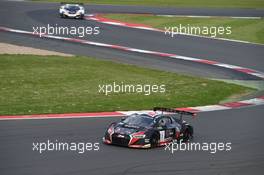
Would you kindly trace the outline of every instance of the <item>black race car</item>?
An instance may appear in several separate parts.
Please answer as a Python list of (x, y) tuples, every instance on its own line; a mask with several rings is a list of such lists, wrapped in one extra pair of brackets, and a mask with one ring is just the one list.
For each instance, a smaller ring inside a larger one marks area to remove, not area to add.
[[(183, 115), (190, 115), (195, 116), (195, 113), (185, 111), (166, 108), (155, 107), (154, 109), (155, 115), (143, 114), (139, 114), (135, 113), (124, 118), (119, 122), (110, 124), (110, 125), (106, 131), (103, 140), (104, 143), (109, 144), (138, 148), (149, 148), (153, 147), (162, 146), (173, 141), (177, 141), (188, 142), (193, 136), (193, 127), (183, 120)], [(162, 113), (157, 114), (159, 110)]]

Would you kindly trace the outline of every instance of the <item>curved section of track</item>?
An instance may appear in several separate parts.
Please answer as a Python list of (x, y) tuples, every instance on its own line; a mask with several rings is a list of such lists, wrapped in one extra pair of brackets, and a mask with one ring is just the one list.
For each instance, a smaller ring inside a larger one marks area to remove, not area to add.
[[(264, 73), (256, 71), (256, 70), (246, 68), (233, 65), (232, 65), (221, 63), (214, 61), (202, 59), (195, 58), (178, 55), (169, 53), (159, 52), (134, 48), (133, 48), (117, 45), (108, 44), (79, 39), (57, 36), (55, 36), (44, 34), (43, 33), (42, 38), (45, 38), (59, 40), (71, 42), (88, 45), (106, 48), (115, 49), (123, 51), (138, 53), (143, 54), (148, 54), (152, 56), (157, 56), (162, 57), (187, 61), (197, 63), (214, 66), (217, 67), (229, 69), (238, 72), (236, 73), (246, 74), (248, 78), (253, 80), (253, 77), (258, 80), (263, 80), (264, 78)], [(20, 34), (24, 34), (32, 36), (36, 36), (39, 37), (39, 35), (35, 34), (30, 31), (19, 30), (10, 28), (2, 27), (0, 25), (0, 31), (15, 33)]]
[[(201, 113), (197, 119), (188, 121), (195, 126), (195, 142), (232, 142), (232, 150), (228, 152), (220, 152), (213, 154), (206, 152), (177, 152), (172, 154), (161, 148), (149, 150), (139, 150), (110, 146), (101, 144), (101, 137), (109, 123), (119, 118), (112, 118), (66, 119), (43, 120), (0, 121), (0, 174), (64, 174), (156, 174), (259, 174), (263, 174), (264, 155), (262, 150), (264, 145), (264, 131), (262, 126), (264, 109), (262, 105), (254, 107)], [(157, 32), (141, 31), (134, 29), (128, 29), (111, 26), (90, 21), (86, 21), (61, 19), (57, 17), (57, 4), (51, 3), (37, 3), (1, 2), (0, 21), (2, 26), (24, 30), (32, 31), (32, 26), (54, 25), (71, 26), (85, 25), (94, 26), (100, 25), (102, 31), (100, 36), (87, 36), (86, 40), (123, 46), (170, 53), (199, 58), (245, 67), (264, 72), (263, 51), (263, 46), (251, 45), (221, 41), (214, 41), (202, 38), (197, 38), (182, 36), (175, 39), (167, 38)], [(252, 79), (243, 75), (224, 69), (217, 69), (200, 64), (161, 58), (157, 56), (113, 50), (108, 48), (104, 49), (92, 46), (85, 46), (75, 43), (69, 43), (15, 34), (0, 32), (1, 41), (42, 48), (66, 52), (75, 54), (96, 56), (105, 59), (111, 59), (116, 61), (130, 63), (169, 71), (189, 73), (197, 75), (218, 78), (241, 79)], [(32, 150), (32, 142), (47, 141), (47, 139), (64, 141), (89, 142), (100, 142), (100, 151), (81, 154), (65, 151), (40, 154)], [(138, 7), (131, 7), (125, 12), (143, 13), (141, 12), (164, 14), (205, 15), (203, 13), (220, 16), (236, 15), (257, 16), (263, 16), (263, 10), (217, 10), (177, 9), (177, 12), (170, 9)], [(128, 9), (124, 6), (86, 6), (91, 13), (112, 12), (123, 12)]]
[[(57, 4), (50, 4), (46, 3), (42, 4), (30, 3), (20, 3), (20, 6), (14, 7), (12, 2), (2, 4), (4, 9), (8, 9), (15, 12), (5, 17), (8, 14), (4, 10), (1, 16), (11, 19), (1, 21), (1, 26), (29, 31), (33, 31), (32, 26), (45, 26), (49, 24), (52, 26), (100, 26), (101, 32), (99, 36), (88, 36), (82, 39), (104, 43), (124, 46), (129, 47), (181, 55), (198, 58), (208, 59), (213, 61), (250, 68), (264, 72), (264, 64), (262, 60), (263, 51), (263, 46), (248, 45), (239, 43), (235, 43), (224, 41), (215, 41), (204, 38), (196, 38), (183, 36), (179, 36), (175, 38), (166, 37), (161, 33), (146, 31), (141, 31), (134, 29), (125, 29), (121, 27), (112, 26), (91, 21), (72, 20), (66, 19), (60, 19), (57, 14)], [(75, 45), (66, 45), (51, 41), (47, 42), (43, 41), (39, 42), (41, 39), (31, 39), (21, 36), (9, 36), (11, 35), (0, 33), (2, 40), (30, 46), (33, 43), (39, 43), (34, 47), (37, 47), (54, 50), (66, 51), (75, 54), (89, 55), (94, 56), (113, 59), (124, 62), (142, 65), (139, 61), (145, 63), (144, 66), (152, 67), (175, 72), (188, 73), (215, 78), (246, 79), (238, 75), (236, 75), (225, 70), (211, 69), (210, 66), (204, 66), (197, 64), (192, 64), (180, 61), (172, 60), (161, 60), (156, 57), (155, 58), (146, 56), (125, 53), (118, 51), (109, 51), (109, 49), (99, 49), (95, 52), (91, 52), (96, 48), (87, 47), (81, 48)]]

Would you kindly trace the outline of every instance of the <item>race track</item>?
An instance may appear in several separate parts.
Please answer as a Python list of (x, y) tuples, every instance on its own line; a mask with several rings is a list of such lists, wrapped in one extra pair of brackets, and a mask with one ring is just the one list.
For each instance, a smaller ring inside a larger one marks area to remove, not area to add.
[[(33, 174), (76, 175), (89, 174), (193, 174), (263, 174), (264, 168), (264, 154), (262, 150), (264, 145), (263, 118), (264, 110), (263, 106), (255, 106), (255, 107), (200, 113), (198, 118), (188, 120), (195, 128), (195, 142), (232, 142), (232, 150), (228, 152), (218, 152), (214, 154), (202, 151), (192, 152), (177, 152), (172, 154), (162, 148), (147, 150), (130, 149), (119, 147), (103, 145), (101, 139), (108, 124), (121, 118), (119, 117), (72, 119), (26, 120), (0, 121), (0, 175), (15, 174)], [(204, 38), (181, 36), (174, 38), (167, 37), (162, 33), (114, 26), (87, 20), (78, 20), (60, 19), (57, 13), (58, 3), (11, 2), (1, 1), (0, 20), (1, 26), (23, 30), (32, 31), (32, 26), (54, 25), (71, 26), (100, 26), (102, 32), (97, 36), (89, 36), (82, 38), (92, 41), (113, 44), (142, 49), (171, 53), (192, 57), (206, 59), (244, 67), (264, 72), (264, 63), (263, 59), (264, 49), (263, 45), (246, 44), (227, 41), (212, 40)], [(40, 38), (28, 35), (0, 32), (0, 41), (22, 45), (80, 55), (93, 56), (104, 59), (163, 70), (213, 78), (248, 80), (254, 80), (258, 78), (227, 69), (198, 63), (118, 50)], [(264, 16), (264, 10), (192, 9), (184, 9), (135, 7), (117, 6), (92, 5), (86, 7), (88, 13), (142, 13), (188, 15), (245, 16)], [(53, 140), (84, 142), (100, 142), (100, 150), (79, 154), (75, 152), (48, 152), (41, 154), (32, 150), (32, 142), (44, 141), (48, 139)]]

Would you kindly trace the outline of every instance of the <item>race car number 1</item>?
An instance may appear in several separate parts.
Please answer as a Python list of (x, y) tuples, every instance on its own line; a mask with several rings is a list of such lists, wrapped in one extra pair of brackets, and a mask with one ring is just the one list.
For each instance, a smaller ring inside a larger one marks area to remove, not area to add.
[(165, 139), (165, 131), (161, 131), (159, 132), (160, 134), (160, 142), (163, 142)]

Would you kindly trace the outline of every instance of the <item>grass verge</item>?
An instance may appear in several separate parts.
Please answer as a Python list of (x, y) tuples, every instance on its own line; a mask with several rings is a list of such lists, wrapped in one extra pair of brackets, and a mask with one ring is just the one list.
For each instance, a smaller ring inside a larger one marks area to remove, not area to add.
[[(126, 22), (139, 23), (152, 26), (156, 28), (163, 29), (163, 30), (167, 27), (179, 27), (180, 23), (183, 26), (200, 27), (200, 28), (204, 27), (204, 26), (208, 28), (213, 27), (218, 27), (223, 26), (224, 28), (231, 27), (232, 34), (226, 35), (228, 34), (220, 35), (215, 36), (219, 38), (224, 38), (240, 40), (264, 44), (264, 19), (234, 19), (221, 17), (217, 18), (199, 18), (177, 17), (151, 16), (141, 15), (129, 14), (107, 14), (102, 16), (105, 17)], [(208, 34), (204, 36), (209, 36)]]
[[(98, 0), (78, 0), (77, 2), (87, 3), (98, 4), (102, 4), (123, 5), (134, 5), (155, 6), (164, 6), (173, 7), (171, 6), (178, 7), (205, 7), (230, 8), (263, 8), (264, 6), (264, 1), (262, 0), (198, 0), (147, 0)], [(46, 1), (55, 2), (62, 2), (59, 0), (47, 0)], [(74, 2), (71, 0), (63, 0), (63, 2)], [(45, 1), (45, 0), (32, 0), (35, 1)]]
[[(98, 111), (133, 110), (146, 109), (150, 109), (155, 106), (177, 107), (215, 104), (235, 94), (245, 94), (252, 90), (252, 89), (237, 85), (230, 84), (222, 82), (187, 76), (179, 75), (172, 73), (142, 68), (130, 65), (121, 64), (84, 57), (37, 56), (33, 55), (5, 55), (0, 55), (0, 77), (1, 81), (0, 86), (0, 115), (29, 114), (52, 113), (87, 112)], [(119, 93), (111, 94), (107, 96), (98, 92), (100, 84), (111, 84), (114, 82), (128, 84), (155, 84), (159, 85), (166, 84), (166, 93), (154, 93), (148, 96), (141, 94), (133, 93)]]

